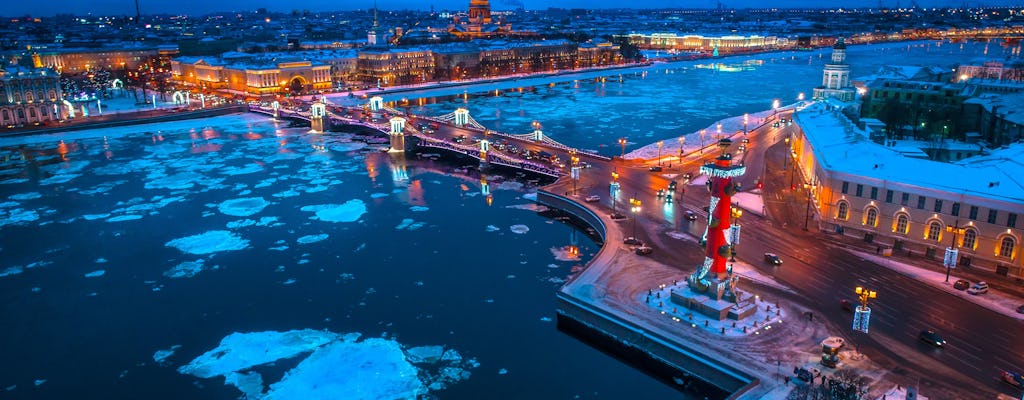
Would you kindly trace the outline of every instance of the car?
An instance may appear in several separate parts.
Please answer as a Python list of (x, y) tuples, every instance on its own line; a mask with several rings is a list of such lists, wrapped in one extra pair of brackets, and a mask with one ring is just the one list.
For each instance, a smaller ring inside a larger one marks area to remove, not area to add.
[(659, 197), (659, 198), (664, 196), (665, 194), (665, 190), (663, 189), (658, 189), (656, 193), (656, 196)]
[(692, 179), (693, 175), (693, 173), (688, 173), (690, 172), (683, 174), (683, 179), (687, 181), (689, 181)]
[(697, 215), (693, 211), (687, 210), (684, 213), (685, 218), (690, 221), (694, 221), (697, 219)]
[(663, 168), (660, 166), (653, 166), (649, 168), (649, 171), (654, 172), (662, 172)]
[(978, 282), (973, 285), (967, 289), (967, 293), (974, 295), (978, 295), (983, 294), (988, 292), (989, 288), (986, 282), (982, 281), (983, 282)]
[(738, 151), (741, 152), (745, 152), (746, 150), (746, 146), (741, 144), (738, 148)]
[(972, 285), (969, 281), (963, 279), (959, 279), (953, 284), (953, 288), (959, 290), (965, 290)]
[(855, 307), (853, 302), (850, 301), (845, 299), (841, 299), (840, 302), (840, 307), (843, 311), (850, 312), (854, 312)]
[(653, 248), (645, 245), (642, 245), (634, 250), (637, 255), (649, 255), (653, 252)]
[(642, 242), (638, 239), (634, 237), (627, 237), (623, 240), (624, 244), (631, 245), (642, 245)]
[(766, 263), (773, 265), (778, 266), (782, 265), (783, 262), (779, 256), (773, 253), (765, 253), (764, 255), (764, 259)]
[(922, 330), (918, 336), (919, 340), (923, 341), (936, 347), (942, 347), (946, 345), (946, 341), (938, 334), (933, 330)]
[(1019, 313), (1024, 314), (1024, 305), (1022, 305), (1016, 308), (1017, 313)]
[(598, 195), (590, 195), (585, 198), (586, 203), (587, 202), (599, 202), (601, 199), (602, 198)]
[(668, 190), (673, 191), (675, 191), (677, 187), (677, 183), (674, 179), (673, 181), (670, 181), (668, 185)]
[(1005, 371), (1001, 371), (1001, 381), (1018, 389), (1024, 388), (1024, 377), (1020, 373)]
[(742, 143), (746, 144), (750, 143), (750, 139), (748, 138), (744, 138), (742, 141)]

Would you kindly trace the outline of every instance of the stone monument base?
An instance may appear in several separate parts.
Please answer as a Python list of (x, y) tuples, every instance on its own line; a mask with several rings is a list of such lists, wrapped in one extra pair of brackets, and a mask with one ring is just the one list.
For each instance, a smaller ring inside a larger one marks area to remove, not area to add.
[(747, 293), (738, 291), (734, 292), (738, 299), (738, 303), (724, 300), (720, 300), (710, 297), (706, 294), (692, 291), (688, 286), (681, 285), (680, 287), (671, 290), (670, 302), (682, 306), (695, 311), (709, 318), (716, 319), (720, 321), (726, 319), (739, 320), (753, 315), (757, 310), (756, 304), (751, 300), (752, 296)]

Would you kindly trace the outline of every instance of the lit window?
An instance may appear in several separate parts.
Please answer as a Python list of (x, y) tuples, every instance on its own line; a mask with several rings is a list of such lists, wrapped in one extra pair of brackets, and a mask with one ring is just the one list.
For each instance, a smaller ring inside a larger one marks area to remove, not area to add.
[(909, 227), (909, 217), (905, 214), (900, 214), (897, 218), (896, 228), (896, 232), (902, 234), (907, 234)]
[(928, 226), (927, 239), (930, 240), (938, 241), (941, 229), (940, 223), (936, 221), (932, 221)]
[(963, 247), (973, 250), (976, 248), (977, 236), (977, 232), (973, 229), (967, 229), (964, 233), (962, 248)]
[(1015, 242), (1013, 238), (1008, 235), (1001, 240), (999, 250), (998, 256), (1006, 258), (1012, 258), (1015, 245)]

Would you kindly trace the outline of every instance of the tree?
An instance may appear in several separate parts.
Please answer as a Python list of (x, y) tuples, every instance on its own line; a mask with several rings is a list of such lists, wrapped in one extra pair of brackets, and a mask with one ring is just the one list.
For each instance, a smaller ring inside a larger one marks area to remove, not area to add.
[(883, 106), (879, 113), (878, 117), (885, 125), (886, 138), (891, 139), (900, 134), (903, 126), (907, 124), (908, 111), (907, 107), (895, 98), (890, 98)]

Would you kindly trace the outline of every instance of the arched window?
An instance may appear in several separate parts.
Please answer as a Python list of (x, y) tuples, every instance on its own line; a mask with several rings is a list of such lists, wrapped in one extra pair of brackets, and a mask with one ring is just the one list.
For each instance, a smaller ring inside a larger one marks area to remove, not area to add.
[(869, 226), (873, 226), (871, 227), (877, 226), (878, 214), (877, 210), (874, 208), (869, 208), (866, 216), (865, 223)]
[(897, 217), (896, 228), (896, 232), (902, 234), (907, 234), (909, 227), (909, 217), (905, 214), (899, 214)]
[(1009, 236), (1005, 236), (1000, 243), (998, 256), (1012, 259), (1015, 245), (1015, 241), (1013, 237)]
[(32, 92), (30, 91), (28, 92), (26, 92), (25, 95), (26, 102), (28, 102), (30, 103), (34, 101), (34, 96)]
[(3, 109), (2, 112), (2, 120), (5, 122), (10, 119), (10, 114), (9, 110), (5, 109)]
[(931, 221), (928, 226), (926, 240), (932, 240), (937, 241), (940, 239), (941, 225), (938, 221)]
[(21, 102), (21, 94), (17, 92), (15, 93), (14, 94), (14, 102), (19, 103)]
[(847, 220), (848, 218), (849, 210), (849, 206), (847, 202), (843, 201), (841, 201), (838, 205), (838, 211), (837, 218), (841, 220)]
[(30, 118), (36, 118), (37, 116), (36, 109), (34, 108), (29, 108), (29, 114)]
[(976, 230), (972, 229), (968, 229), (964, 232), (962, 248), (963, 247), (973, 250), (976, 248), (977, 240), (977, 234)]
[(57, 100), (57, 96), (55, 90), (50, 90), (49, 93), (49, 97), (50, 101), (55, 101)]

